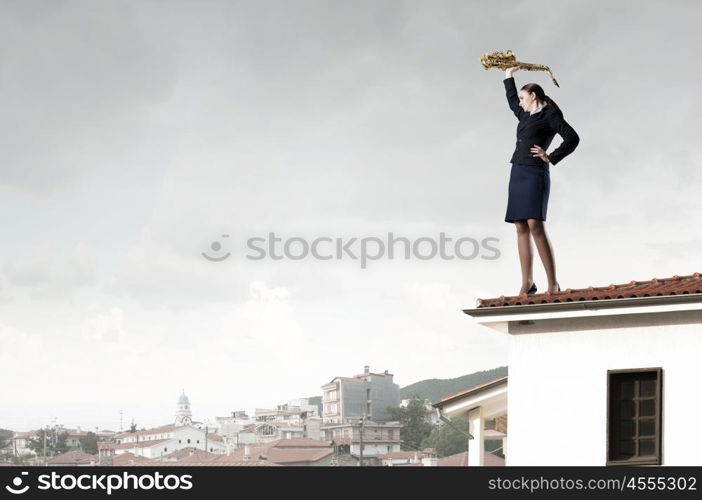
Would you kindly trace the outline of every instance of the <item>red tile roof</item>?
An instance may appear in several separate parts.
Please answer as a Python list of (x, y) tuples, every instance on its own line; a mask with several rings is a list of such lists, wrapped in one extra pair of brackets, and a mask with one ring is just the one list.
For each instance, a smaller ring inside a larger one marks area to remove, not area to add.
[(135, 455), (129, 452), (112, 456), (112, 466), (125, 466), (132, 465), (136, 463), (144, 463), (151, 462), (151, 460), (145, 457), (139, 455)]
[(178, 428), (175, 424), (170, 424), (154, 428), (141, 430), (137, 430), (136, 432), (124, 432), (117, 434), (112, 438), (117, 439), (126, 437), (137, 436), (137, 435), (141, 436), (148, 435), (163, 433), (171, 432)]
[(370, 375), (380, 377), (391, 377), (395, 376), (391, 373), (381, 373), (369, 372), (356, 375), (352, 377), (347, 377), (339, 376), (334, 378), (328, 383), (320, 387), (323, 388), (327, 388), (337, 383), (337, 381), (362, 381), (366, 377)]
[(52, 457), (46, 461), (48, 465), (88, 465), (96, 463), (98, 459), (97, 455), (92, 455), (79, 451), (71, 451)]
[(19, 439), (36, 438), (38, 435), (39, 431), (37, 430), (32, 430), (34, 431), (20, 432), (15, 432), (13, 436), (13, 439)]
[[(222, 461), (215, 459), (207, 459), (209, 460), (195, 461), (161, 462), (158, 463), (158, 467), (167, 466), (173, 466), (177, 467), (182, 466), (205, 466), (209, 467), (218, 466), (226, 467), (241, 466), (257, 467), (280, 466), (279, 464), (273, 463), (263, 460), (237, 461)], [(149, 466), (154, 466), (153, 461), (148, 463), (142, 463), (134, 464), (132, 465)]]
[(265, 444), (269, 447), (282, 448), (330, 448), (332, 444), (331, 441), (326, 441), (307, 438), (293, 438), (289, 439), (279, 439)]
[[(442, 458), (437, 461), (438, 466), (468, 466), (468, 452), (463, 452), (443, 458)], [(505, 466), (505, 459), (489, 452), (484, 452), (483, 458), (484, 466)]]
[(290, 463), (306, 463), (318, 461), (334, 453), (331, 448), (323, 449), (292, 449), (270, 448), (266, 455), (268, 461), (279, 464)]
[(581, 288), (573, 289), (569, 288), (556, 293), (546, 292), (529, 295), (525, 294), (513, 296), (501, 296), (496, 298), (482, 299), (477, 299), (477, 307), (481, 308), (536, 304), (556, 303), (631, 298), (693, 294), (702, 293), (702, 277), (699, 272), (693, 274), (681, 276), (676, 275), (668, 278), (655, 278), (645, 281), (632, 281), (628, 283), (618, 284), (611, 284), (607, 286)]
[(62, 433), (67, 433), (69, 437), (74, 436), (85, 436), (87, 435), (89, 431), (86, 431), (78, 429), (63, 428), (59, 428), (58, 427), (57, 432)]
[(161, 459), (168, 460), (181, 460), (187, 458), (196, 456), (201, 458), (211, 456), (211, 455), (200, 449), (192, 447), (187, 447), (166, 454), (153, 460), (160, 461)]
[[(183, 449), (163, 457), (174, 461), (168, 462), (158, 462), (158, 465), (176, 463), (186, 465), (239, 465), (249, 465), (253, 462), (258, 462), (264, 458), (267, 463), (283, 464), (306, 463), (316, 462), (325, 458), (332, 454), (333, 450), (328, 442), (319, 441), (304, 448), (287, 448), (278, 446), (279, 441), (275, 441), (273, 447), (269, 444), (256, 446), (248, 446), (250, 460), (244, 460), (245, 451), (244, 447), (231, 451), (230, 455), (206, 453), (199, 451), (191, 455)], [(315, 441), (306, 439), (302, 440), (279, 440), (282, 441)], [(315, 443), (322, 443), (327, 446), (320, 447)]]
[(230, 451), (230, 455), (224, 455), (231, 457), (232, 460), (236, 460), (243, 461), (244, 459), (246, 448), (250, 449), (249, 450), (249, 456), (253, 459), (258, 459), (261, 455), (265, 455), (269, 447), (265, 445), (246, 445), (246, 446)]

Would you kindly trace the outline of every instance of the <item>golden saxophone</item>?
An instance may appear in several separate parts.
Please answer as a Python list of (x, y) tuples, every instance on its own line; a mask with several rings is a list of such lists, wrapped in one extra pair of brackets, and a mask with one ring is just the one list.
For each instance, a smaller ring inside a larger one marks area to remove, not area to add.
[(518, 66), (523, 70), (532, 71), (546, 71), (552, 78), (554, 85), (559, 86), (549, 67), (542, 65), (520, 62), (516, 61), (516, 57), (512, 51), (509, 50), (505, 52), (494, 52), (485, 54), (480, 57), (480, 61), (486, 70), (493, 67), (501, 69), (506, 69), (511, 67)]

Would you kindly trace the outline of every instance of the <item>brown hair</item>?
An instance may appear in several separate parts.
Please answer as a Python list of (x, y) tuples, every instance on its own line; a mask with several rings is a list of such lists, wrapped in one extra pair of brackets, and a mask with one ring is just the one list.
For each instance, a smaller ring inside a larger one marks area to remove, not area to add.
[(524, 85), (521, 89), (529, 93), (535, 93), (538, 100), (541, 101), (545, 101), (549, 105), (560, 111), (560, 109), (556, 103), (548, 96), (545, 93), (542, 87), (535, 83), (529, 83)]

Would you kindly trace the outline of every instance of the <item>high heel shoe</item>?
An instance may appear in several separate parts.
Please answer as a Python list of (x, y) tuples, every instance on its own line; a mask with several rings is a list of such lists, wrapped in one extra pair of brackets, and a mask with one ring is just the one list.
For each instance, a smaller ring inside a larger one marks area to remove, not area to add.
[(537, 289), (537, 288), (534, 282), (532, 282), (532, 284), (528, 291), (527, 290), (527, 294), (532, 294), (536, 293)]

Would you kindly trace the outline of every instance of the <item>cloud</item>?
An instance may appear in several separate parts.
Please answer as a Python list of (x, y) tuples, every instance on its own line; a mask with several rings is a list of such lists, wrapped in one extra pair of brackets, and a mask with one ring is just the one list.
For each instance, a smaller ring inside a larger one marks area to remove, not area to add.
[(46, 9), (27, 9), (23, 2), (4, 3), (0, 24), (0, 43), (3, 63), (0, 75), (0, 89), (5, 98), (0, 123), (4, 131), (0, 140), (4, 158), (0, 182), (45, 195), (76, 182), (80, 177), (127, 160), (135, 153), (153, 107), (167, 101), (177, 78), (170, 54), (149, 41), (145, 26), (140, 25), (133, 5), (124, 2), (91, 5), (87, 10), (84, 2), (49, 2)]
[(118, 307), (112, 307), (109, 311), (95, 315), (86, 322), (88, 336), (94, 339), (109, 342), (120, 342), (125, 340), (124, 321), (124, 311)]
[(40, 250), (30, 255), (8, 258), (3, 267), (1, 277), (15, 289), (27, 291), (32, 299), (64, 299), (71, 298), (78, 289), (91, 286), (96, 284), (96, 259), (93, 249), (85, 243), (75, 246), (66, 256), (47, 250)]

